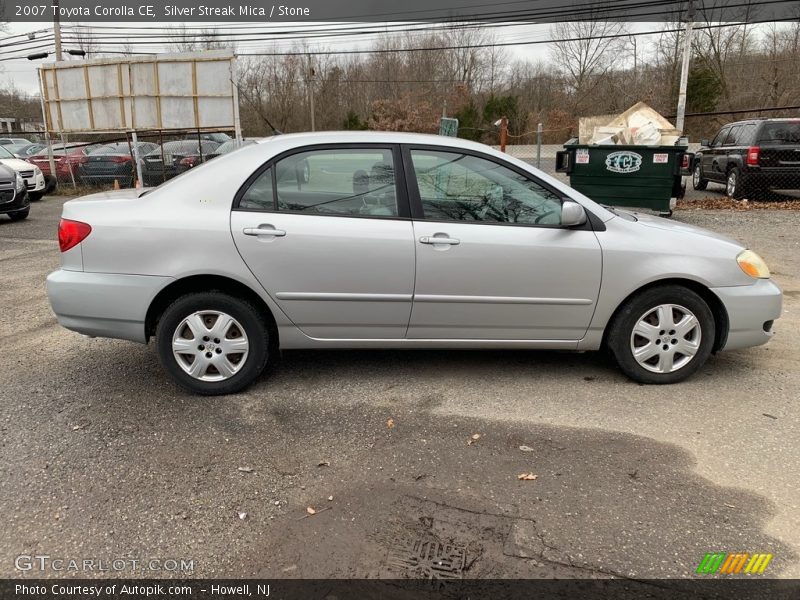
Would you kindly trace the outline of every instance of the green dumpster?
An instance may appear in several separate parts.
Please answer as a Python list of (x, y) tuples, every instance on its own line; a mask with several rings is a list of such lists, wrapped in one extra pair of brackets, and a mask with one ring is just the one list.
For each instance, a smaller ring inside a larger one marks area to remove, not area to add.
[(569, 140), (564, 146), (565, 150), (557, 153), (556, 172), (569, 174), (570, 186), (599, 203), (614, 206), (644, 208), (666, 215), (671, 215), (677, 199), (682, 198), (685, 188), (682, 179), (683, 175), (689, 175), (693, 156), (687, 152), (688, 145), (685, 137), (681, 138), (676, 145), (667, 146), (615, 145), (598, 145), (578, 144), (576, 139)]

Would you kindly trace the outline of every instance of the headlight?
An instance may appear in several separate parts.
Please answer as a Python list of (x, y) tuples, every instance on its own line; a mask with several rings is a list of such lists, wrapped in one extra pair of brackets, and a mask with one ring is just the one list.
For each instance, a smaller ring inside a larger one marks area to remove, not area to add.
[(756, 253), (749, 249), (741, 252), (737, 257), (737, 261), (741, 269), (747, 274), (755, 278), (762, 278), (766, 279), (770, 278), (770, 272), (764, 260)]
[(34, 176), (36, 176), (41, 175), (41, 171), (39, 167), (38, 166), (34, 166), (33, 170), (34, 172)]
[(23, 191), (26, 187), (26, 186), (25, 182), (19, 174), (20, 173), (16, 173), (15, 184), (17, 194), (18, 193)]

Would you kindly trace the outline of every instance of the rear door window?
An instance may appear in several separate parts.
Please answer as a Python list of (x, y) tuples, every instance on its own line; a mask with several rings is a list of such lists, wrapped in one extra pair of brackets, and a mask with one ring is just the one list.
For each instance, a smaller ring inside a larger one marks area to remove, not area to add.
[(730, 128), (730, 129), (722, 145), (728, 146), (732, 146), (737, 144), (737, 137), (741, 129), (741, 126), (734, 126)]
[(398, 209), (395, 170), (392, 148), (343, 148), (312, 150), (291, 155), (274, 164), (276, 185), (276, 207), (278, 211), (315, 215), (389, 217), (398, 217)]

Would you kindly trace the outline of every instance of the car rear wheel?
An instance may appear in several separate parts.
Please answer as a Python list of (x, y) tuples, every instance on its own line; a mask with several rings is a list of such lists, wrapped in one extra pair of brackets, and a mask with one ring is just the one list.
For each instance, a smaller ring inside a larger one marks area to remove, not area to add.
[(701, 164), (698, 162), (695, 166), (693, 171), (692, 180), (692, 185), (694, 190), (702, 191), (706, 189), (708, 184), (708, 180), (702, 177), (702, 171)]
[(180, 386), (194, 393), (206, 395), (221, 395), (235, 393), (252, 384), (261, 374), (271, 358), (268, 327), (259, 310), (249, 303), (220, 292), (187, 294), (174, 302), (164, 311), (156, 331), (158, 355), (162, 366)]
[(610, 327), (608, 345), (622, 371), (634, 381), (647, 384), (666, 384), (679, 382), (689, 377), (702, 367), (711, 353), (715, 336), (715, 321), (710, 308), (699, 294), (680, 286), (659, 286), (645, 291), (634, 297), (619, 311)]
[(743, 198), (745, 195), (745, 191), (740, 170), (736, 167), (733, 167), (728, 173), (726, 180), (726, 195), (731, 198), (738, 200)]

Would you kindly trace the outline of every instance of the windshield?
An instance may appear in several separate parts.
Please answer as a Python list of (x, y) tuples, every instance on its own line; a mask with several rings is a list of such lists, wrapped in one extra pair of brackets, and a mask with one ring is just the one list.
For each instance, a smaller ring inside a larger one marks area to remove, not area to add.
[(15, 156), (4, 147), (5, 146), (0, 145), (0, 158), (4, 158), (6, 159), (11, 158), (15, 158)]

